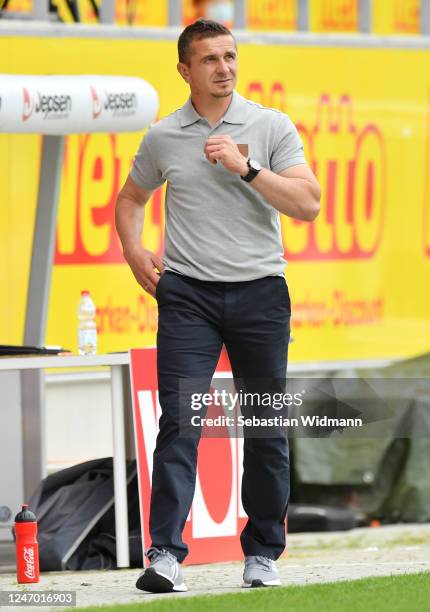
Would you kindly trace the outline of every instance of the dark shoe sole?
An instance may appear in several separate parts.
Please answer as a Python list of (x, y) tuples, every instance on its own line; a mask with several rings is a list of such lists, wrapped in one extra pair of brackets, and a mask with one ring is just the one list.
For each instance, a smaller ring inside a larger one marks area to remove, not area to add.
[(136, 585), (137, 589), (154, 593), (163, 593), (172, 592), (175, 590), (172, 582), (165, 577), (160, 575), (152, 568), (148, 568), (141, 574), (137, 580)]
[(280, 582), (279, 580), (275, 580), (267, 583), (265, 583), (260, 579), (255, 579), (250, 583), (243, 583), (243, 588), (266, 588), (276, 586), (280, 586)]

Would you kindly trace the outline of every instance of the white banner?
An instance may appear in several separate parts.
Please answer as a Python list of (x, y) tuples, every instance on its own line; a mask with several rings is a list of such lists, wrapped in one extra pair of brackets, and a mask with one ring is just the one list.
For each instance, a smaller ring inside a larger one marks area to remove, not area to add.
[(139, 131), (155, 120), (159, 105), (158, 95), (154, 87), (142, 79), (133, 77), (90, 75), (68, 76), (45, 76), (9, 75), (1, 74), (0, 79), (0, 133), (35, 133), (55, 135), (78, 133)]

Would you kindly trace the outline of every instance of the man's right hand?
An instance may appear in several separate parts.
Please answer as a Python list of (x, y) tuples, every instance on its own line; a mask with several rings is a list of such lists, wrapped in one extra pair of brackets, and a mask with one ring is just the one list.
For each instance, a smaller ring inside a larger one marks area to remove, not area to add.
[(144, 207), (151, 195), (151, 191), (138, 186), (129, 175), (123, 187), (118, 195), (115, 214), (116, 228), (122, 244), (124, 256), (130, 267), (137, 281), (147, 293), (155, 297), (155, 289), (159, 279), (159, 275), (155, 270), (157, 269), (161, 275), (164, 271), (164, 266), (161, 257), (143, 248), (140, 241), (143, 228), (144, 212)]
[[(137, 281), (147, 293), (154, 297), (156, 286), (159, 281), (160, 276), (164, 271), (164, 266), (161, 258), (151, 251), (144, 249), (140, 244), (124, 250), (124, 255)], [(158, 273), (154, 270), (158, 269)]]

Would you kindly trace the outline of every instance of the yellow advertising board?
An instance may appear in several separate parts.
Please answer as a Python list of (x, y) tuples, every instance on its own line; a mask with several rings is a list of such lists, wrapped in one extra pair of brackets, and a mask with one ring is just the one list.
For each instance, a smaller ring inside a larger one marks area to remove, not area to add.
[(296, 0), (248, 0), (247, 5), (247, 9), (248, 29), (253, 30), (269, 30), (292, 31), (297, 30), (297, 4)]
[(202, 16), (201, 11), (197, 10), (197, 8), (193, 0), (181, 0), (182, 24), (185, 26), (190, 24), (194, 22), (197, 18)]
[[(167, 6), (169, 0), (115, 0), (115, 25), (129, 25), (147, 27), (163, 27), (167, 25), (168, 21)], [(79, 13), (80, 23), (95, 24), (99, 22), (91, 3), (89, 0), (77, 0), (76, 5)], [(53, 0), (53, 5), (58, 13), (60, 20), (65, 23), (72, 23), (75, 21), (65, 0)], [(32, 9), (33, 0), (10, 0), (7, 7), (7, 11), (21, 13), (30, 13)]]
[(372, 5), (372, 32), (379, 34), (420, 34), (420, 8), (421, 0), (373, 0)]
[[(232, 28), (233, 24), (231, 20), (226, 18), (223, 10), (220, 16), (215, 15), (211, 16), (209, 9), (211, 5), (211, 0), (181, 0), (181, 20), (183, 26), (187, 26), (193, 23), (197, 19), (201, 18), (208, 19), (213, 19), (216, 21), (220, 21), (227, 27)], [(228, 15), (232, 15), (233, 9), (233, 0), (226, 0), (230, 5)]]
[(136, 0), (132, 1), (126, 0), (116, 0), (115, 5), (115, 25), (129, 25), (147, 27), (164, 27), (168, 25), (168, 0)]
[(359, 0), (309, 0), (310, 8), (310, 29), (315, 32), (359, 32)]
[[(286, 112), (296, 124), (303, 140), (307, 159), (319, 179), (322, 189), (322, 210), (314, 225), (281, 217), (287, 265), (286, 274), (293, 302), (291, 361), (401, 357), (430, 350), (430, 210), (430, 51), (418, 50), (255, 45), (239, 44), (240, 67), (238, 89), (242, 95)], [(101, 352), (155, 344), (157, 303), (138, 286), (124, 261), (114, 226), (115, 198), (127, 175), (142, 133), (75, 135), (66, 138), (57, 236), (46, 342), (76, 349), (76, 312), (80, 289), (90, 289), (96, 303)], [(141, 76), (156, 86), (160, 99), (160, 118), (184, 104), (189, 91), (177, 73), (175, 41), (3, 37), (0, 41), (1, 73), (81, 73), (83, 56), (87, 73)], [(2, 342), (21, 343), (42, 140), (39, 136), (0, 135), (1, 198), (0, 263), (2, 293), (0, 299), (0, 335)], [(162, 255), (164, 215), (163, 190), (155, 193), (145, 212), (144, 242), (147, 248)]]
[(15, 13), (31, 13), (32, 9), (33, 0), (10, 0), (7, 5), (7, 11)]

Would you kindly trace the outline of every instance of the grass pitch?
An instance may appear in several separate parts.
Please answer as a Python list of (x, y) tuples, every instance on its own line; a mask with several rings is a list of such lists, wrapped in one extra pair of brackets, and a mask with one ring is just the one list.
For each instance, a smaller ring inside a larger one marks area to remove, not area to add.
[(150, 602), (146, 601), (138, 604), (79, 608), (79, 612), (157, 612), (279, 612), (283, 611), (296, 612), (430, 612), (430, 572), (415, 574), (396, 575), (385, 577), (375, 577), (357, 580), (299, 586), (278, 587), (255, 589), (247, 589), (240, 593), (186, 597), (167, 596)]

